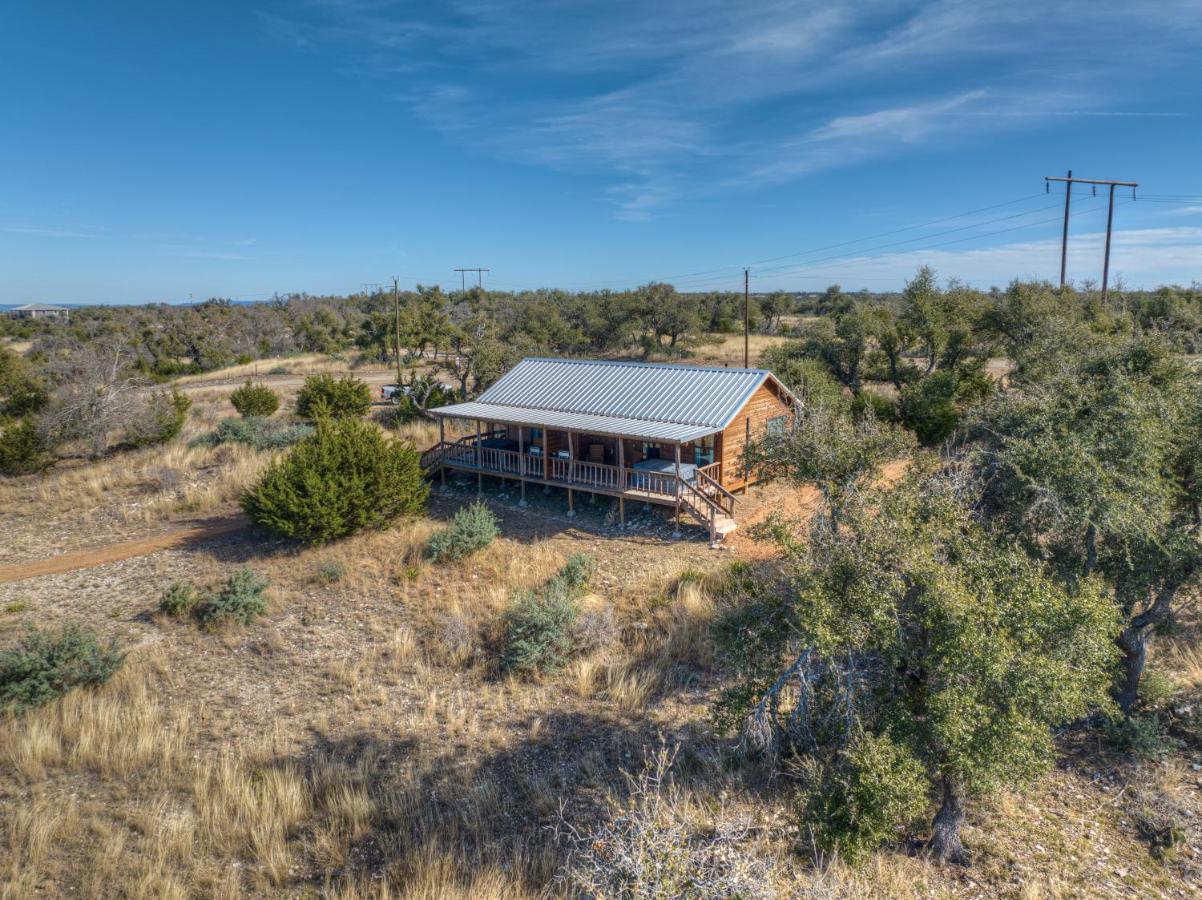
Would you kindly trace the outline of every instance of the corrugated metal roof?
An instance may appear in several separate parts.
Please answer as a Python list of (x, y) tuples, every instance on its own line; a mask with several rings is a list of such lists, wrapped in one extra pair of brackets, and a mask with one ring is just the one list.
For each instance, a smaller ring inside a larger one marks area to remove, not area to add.
[(720, 430), (710, 426), (685, 425), (644, 420), (545, 410), (477, 402), (467, 402), (433, 409), (431, 413), (461, 419), (501, 422), (522, 426), (610, 435), (635, 439), (688, 443)]
[(726, 428), (757, 388), (772, 376), (767, 370), (626, 362), (527, 358), (504, 375), (474, 403), (458, 404), (433, 410), (437, 414), (504, 421), (542, 427), (604, 432), (674, 441), (688, 441)]

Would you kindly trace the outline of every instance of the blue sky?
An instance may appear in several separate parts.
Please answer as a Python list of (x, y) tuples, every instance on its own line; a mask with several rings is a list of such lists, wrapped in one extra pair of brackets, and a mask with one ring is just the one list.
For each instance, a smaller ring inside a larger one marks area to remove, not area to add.
[[(742, 265), (751, 264), (755, 289), (898, 288), (920, 263), (982, 287), (1020, 277), (1057, 277), (1060, 197), (1043, 195), (1043, 176), (1073, 168), (1078, 176), (1138, 180), (1146, 200), (1120, 193), (1112, 271), (1134, 287), (1202, 279), (1202, 4), (1196, 0), (1108, 2), (708, 2), (526, 2), (459, 0), (433, 4), (346, 0), (282, 3), (18, 2), (0, 9), (0, 302), (177, 302), (217, 295), (256, 300), (277, 291), (344, 292), (387, 279), (458, 286), (455, 266), (485, 266), (490, 287), (621, 288), (660, 278), (694, 289), (741, 288)], [(1100, 279), (1104, 203), (1085, 192), (1075, 201), (1069, 277)]]

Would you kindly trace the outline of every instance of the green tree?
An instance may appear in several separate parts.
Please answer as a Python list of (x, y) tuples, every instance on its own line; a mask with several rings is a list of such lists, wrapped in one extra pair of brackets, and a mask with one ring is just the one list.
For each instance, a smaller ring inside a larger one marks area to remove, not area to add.
[(898, 404), (898, 410), (902, 423), (914, 432), (921, 443), (926, 446), (938, 445), (950, 437), (967, 410), (990, 396), (994, 389), (994, 383), (984, 369), (984, 360), (978, 360), (973, 363), (935, 371), (907, 385), (902, 389)]
[(693, 341), (700, 335), (702, 324), (700, 305), (696, 296), (678, 293), (672, 285), (654, 282), (639, 288), (636, 292), (636, 299), (641, 319), (651, 339), (644, 347), (648, 354), (662, 352), (674, 353)]
[(780, 326), (781, 318), (793, 311), (795, 304), (793, 295), (783, 291), (776, 291), (757, 298), (759, 311), (764, 321), (764, 330), (770, 334), (776, 333)]
[(1159, 338), (1146, 337), (1111, 341), (1095, 339), (1084, 346), (1059, 340), (1061, 331), (1042, 344), (1038, 368), (1028, 366), (1012, 386), (973, 420), (973, 459), (987, 487), (985, 499), (995, 525), (1023, 542), (1033, 556), (1047, 557), (1067, 583), (1097, 575), (1105, 577), (1126, 626), (1118, 640), (1124, 655), (1116, 698), (1125, 713), (1134, 707), (1143, 670), (1148, 630), (1169, 617), (1177, 595), (1196, 582), (1202, 563), (1198, 539), (1202, 493), (1202, 417), (1198, 415), (1202, 397), (1186, 369)]
[(49, 466), (51, 461), (47, 450), (45, 437), (34, 418), (27, 417), (14, 423), (0, 426), (0, 474), (14, 476), (40, 471)]
[(797, 356), (787, 348), (775, 347), (765, 352), (762, 364), (771, 370), (801, 402), (803, 406), (817, 404), (832, 410), (847, 409), (848, 402), (843, 388), (831, 375), (827, 367), (821, 361)]
[(834, 378), (857, 395), (862, 387), (864, 363), (871, 346), (874, 322), (872, 312), (864, 306), (855, 306), (835, 317), (834, 321), (823, 319), (808, 326), (800, 339), (789, 346), (786, 352), (797, 357), (815, 359), (824, 363)]
[(885, 357), (891, 382), (899, 392), (903, 390), (905, 383), (917, 375), (917, 371), (913, 364), (904, 359), (913, 339), (908, 321), (898, 319), (892, 309), (881, 307), (873, 311), (871, 332), (881, 353)]
[(913, 279), (907, 282), (903, 294), (904, 311), (901, 318), (907, 331), (914, 336), (919, 351), (926, 360), (925, 374), (929, 374), (935, 368), (948, 336), (945, 307), (932, 268), (923, 266)]
[[(1070, 588), (1019, 549), (996, 540), (972, 519), (960, 479), (935, 473), (916, 475), (887, 493), (879, 507), (853, 509), (841, 530), (812, 528), (808, 540), (785, 539), (782, 585), (769, 591), (749, 581), (750, 596), (737, 603), (719, 627), (719, 638), (737, 674), (718, 707), (720, 722), (744, 730), (751, 747), (800, 755), (820, 784), (811, 810), (827, 815), (821, 825), (831, 846), (859, 846), (888, 832), (883, 825), (903, 826), (915, 807), (912, 774), (921, 770), (940, 797), (928, 845), (935, 860), (964, 859), (960, 831), (970, 799), (1039, 774), (1054, 756), (1051, 729), (1105, 703), (1119, 619), (1097, 578), (1082, 578)], [(888, 743), (863, 760), (862, 734)], [(867, 764), (871, 778), (855, 772)], [(849, 821), (848, 808), (861, 811)]]
[(780, 478), (797, 485), (816, 484), (826, 506), (823, 514), (833, 531), (837, 531), (843, 515), (879, 472), (882, 464), (903, 454), (913, 446), (913, 438), (908, 432), (877, 420), (871, 412), (855, 418), (841, 410), (812, 403), (797, 409), (792, 429), (776, 434), (767, 434), (749, 444), (744, 453), (744, 465), (768, 478)]
[(315, 434), (298, 442), (287, 456), (271, 465), (256, 484), (242, 496), (241, 505), (251, 520), (288, 537), (312, 543), (327, 542), (364, 529), (379, 529), (403, 516), (415, 516), (423, 510), (429, 489), (420, 466), (420, 456), (411, 443), (387, 440), (375, 425), (354, 418), (336, 420), (318, 419)]
[(42, 380), (35, 375), (27, 361), (7, 347), (0, 346), (0, 423), (40, 412), (46, 405), (49, 398), (47, 390)]

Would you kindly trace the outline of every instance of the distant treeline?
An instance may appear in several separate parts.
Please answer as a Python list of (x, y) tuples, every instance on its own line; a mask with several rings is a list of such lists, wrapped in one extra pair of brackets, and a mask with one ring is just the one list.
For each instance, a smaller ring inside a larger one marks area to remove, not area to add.
[[(743, 296), (737, 292), (684, 293), (660, 282), (625, 291), (569, 292), (551, 289), (513, 293), (478, 289), (451, 293), (425, 286), (399, 293), (401, 357), (405, 360), (440, 360), (466, 395), (482, 389), (516, 360), (528, 354), (686, 358), (707, 333), (735, 333), (743, 327)], [(133, 369), (153, 381), (204, 372), (239, 363), (299, 353), (338, 354), (356, 348), (381, 363), (395, 359), (398, 329), (392, 293), (386, 291), (342, 296), (292, 295), (264, 303), (244, 304), (218, 298), (194, 305), (94, 306), (73, 309), (69, 321), (0, 319), (0, 335), (34, 342), (30, 361), (37, 367), (90, 341), (120, 342), (129, 351)], [(900, 293), (845, 292), (834, 284), (820, 294), (778, 292), (751, 297), (750, 324), (755, 333), (808, 335), (850, 317), (852, 323), (874, 311), (900, 314), (915, 289)], [(1068, 290), (1073, 302), (1095, 307), (1097, 316), (1133, 317), (1141, 327), (1172, 331), (1181, 349), (1192, 352), (1202, 343), (1202, 289), (1166, 287), (1151, 292), (1112, 291), (1106, 310), (1096, 292)], [(1042, 296), (1061, 296), (1044, 283), (1016, 284), (1005, 290), (978, 291), (954, 284), (938, 289), (931, 273), (923, 269), (913, 282), (946, 305), (977, 311), (996, 306), (1015, 291)]]

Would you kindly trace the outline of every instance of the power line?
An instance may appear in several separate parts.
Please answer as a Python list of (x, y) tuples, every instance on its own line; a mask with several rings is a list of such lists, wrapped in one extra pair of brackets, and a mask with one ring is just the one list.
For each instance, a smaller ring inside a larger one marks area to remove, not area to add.
[[(1012, 220), (1056, 208), (1059, 204), (1049, 205), (1019, 213), (994, 218), (975, 223), (933, 233), (914, 238), (905, 239), (877, 246), (869, 249), (874, 250), (885, 249), (928, 240), (932, 238), (971, 230), (999, 222)], [(1030, 223), (1015, 227), (1020, 228), (1039, 223)], [(769, 268), (768, 270), (787, 268), (787, 266)]]
[[(917, 248), (910, 252), (920, 252), (946, 246), (1024, 229), (1059, 221), (1060, 217), (1055, 217), (980, 234), (971, 235)], [(845, 262), (862, 258), (862, 254), (850, 255), (836, 255), (812, 261), (800, 266), (782, 267), (774, 272), (779, 277), (790, 276), (828, 269), (837, 268), (837, 266), (822, 266), (821, 263), (830, 262)], [(1077, 210), (1071, 215), (1076, 216), (1100, 211), (1098, 206)], [(882, 248), (867, 248), (863, 253), (869, 253)], [(1127, 203), (1134, 201), (1123, 201)]]
[[(865, 241), (878, 239), (911, 230), (929, 227), (949, 221), (1001, 208), (1030, 200), (1043, 195), (1038, 193), (996, 204), (933, 220), (928, 222), (909, 225), (892, 230), (851, 240), (781, 255), (775, 257), (751, 261), (748, 265), (757, 266), (793, 257), (806, 255)], [(665, 276), (664, 281), (671, 281), (741, 268), (737, 265), (729, 265), (692, 273)]]
[[(823, 262), (852, 258), (865, 254), (915, 243), (929, 241), (931, 238), (973, 230), (994, 223), (1011, 220), (1057, 207), (1059, 203), (1020, 213), (999, 217), (930, 234), (865, 248), (850, 257), (846, 254), (836, 254), (812, 260), (786, 265), (766, 268), (760, 271), (781, 274), (791, 274), (797, 271), (805, 271)], [(1057, 219), (1051, 219), (1028, 223), (984, 233), (971, 235), (961, 239), (945, 242), (932, 246), (938, 246), (982, 238), (1036, 226)], [(704, 279), (696, 284), (708, 283), (717, 279)], [(922, 247), (915, 250), (930, 249), (930, 247)]]

